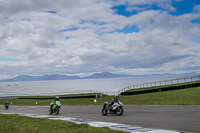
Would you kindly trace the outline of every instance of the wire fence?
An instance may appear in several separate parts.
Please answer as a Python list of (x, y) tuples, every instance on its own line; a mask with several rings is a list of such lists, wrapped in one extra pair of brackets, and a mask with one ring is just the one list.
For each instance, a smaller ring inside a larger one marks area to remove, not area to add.
[(199, 81), (200, 80), (200, 76), (196, 76), (194, 77), (190, 77), (184, 78), (174, 79), (161, 81), (146, 83), (141, 84), (133, 85), (128, 86), (118, 91), (118, 94), (122, 94), (120, 93), (133, 89), (147, 88), (161, 86), (171, 85), (175, 84), (184, 83), (196, 81)]

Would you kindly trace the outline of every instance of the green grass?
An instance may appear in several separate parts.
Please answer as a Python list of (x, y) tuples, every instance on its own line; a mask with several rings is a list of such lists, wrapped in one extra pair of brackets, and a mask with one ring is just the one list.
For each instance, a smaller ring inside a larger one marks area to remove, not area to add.
[[(16, 115), (4, 115), (0, 114), (0, 133), (9, 133), (13, 132), (18, 133), (24, 133), (28, 132), (37, 133), (56, 132), (79, 133), (102, 133), (106, 132), (113, 133), (111, 132), (116, 132), (118, 131), (113, 131), (107, 128), (99, 128), (91, 127), (87, 124), (76, 124), (69, 122), (58, 120), (51, 120), (43, 118), (32, 118)], [(120, 95), (120, 99), (122, 100), (125, 105), (200, 105), (200, 87), (193, 87), (195, 88), (190, 88), (178, 90), (150, 93), (135, 95), (127, 95), (129, 96)], [(101, 98), (97, 98), (97, 103), (94, 103), (94, 98), (67, 99), (60, 99), (63, 106), (64, 105), (103, 105), (105, 101), (110, 101), (114, 97), (112, 96), (103, 95), (103, 97)], [(38, 102), (37, 106), (48, 106), (52, 101), (52, 99), (48, 100), (21, 99), (17, 99), (15, 100), (0, 100), (0, 104), (3, 105), (5, 101), (12, 102), (14, 106), (15, 105), (19, 105), (34, 106), (36, 101)]]
[(142, 94), (136, 95), (123, 96), (122, 95), (121, 100), (124, 101), (124, 104), (128, 104), (145, 105), (200, 105), (200, 87), (193, 87), (195, 88), (181, 89), (182, 90), (167, 91), (151, 93)]
[[(177, 90), (169, 91), (158, 92), (142, 94), (134, 95), (120, 95), (120, 99), (122, 100), (125, 105), (172, 105), (200, 105), (200, 87), (193, 87), (195, 88), (190, 88)], [(95, 100), (97, 100), (96, 104), (94, 101), (95, 98), (84, 98), (66, 99), (60, 99), (62, 105), (103, 105), (106, 101), (109, 102), (112, 100), (113, 96), (102, 95), (104, 96), (102, 98), (98, 98)], [(17, 99), (15, 100), (0, 100), (0, 105), (2, 105), (7, 101), (10, 103), (12, 102), (12, 105), (19, 105), (32, 106), (36, 106), (36, 102), (38, 103), (37, 106), (49, 106), (49, 104), (54, 100), (52, 99), (39, 100), (31, 99)]]
[[(81, 98), (65, 99), (60, 99), (62, 105), (103, 105), (106, 101), (110, 102), (113, 97), (113, 96), (102, 95), (104, 96), (101, 98)], [(37, 99), (16, 99), (14, 100), (0, 100), (0, 105), (2, 105), (7, 101), (10, 103), (12, 102), (12, 105), (17, 105), (32, 106), (36, 106), (36, 102), (37, 102), (37, 106), (46, 106), (50, 105), (50, 103), (54, 100), (52, 99), (39, 99), (41, 100)], [(95, 104), (94, 99), (98, 100), (97, 101)]]
[(23, 116), (15, 115), (11, 114), (7, 115), (3, 114), (0, 114), (0, 133), (123, 133), (120, 131), (116, 131), (108, 129), (110, 128), (104, 127), (91, 127), (87, 124), (76, 124), (71, 122), (60, 120), (52, 120), (45, 118), (34, 118)]
[(172, 87), (181, 86), (188, 85), (196, 83), (200, 83), (200, 81), (192, 81), (194, 82), (190, 82), (175, 84), (169, 85), (159, 86), (149, 87), (145, 88), (133, 89), (125, 91), (126, 92), (134, 92), (141, 91), (150, 90), (163, 88), (168, 87)]
[[(28, 132), (37, 133), (46, 133), (50, 132), (52, 133), (56, 132), (69, 133), (115, 133), (121, 131), (116, 131), (103, 127), (101, 128), (91, 127), (87, 124), (77, 124), (70, 122), (59, 120), (50, 120), (46, 118), (32, 118), (23, 116), (15, 115), (4, 115), (0, 114), (0, 133), (13, 133), (11, 132), (20, 133), (24, 133)], [(200, 87), (191, 88), (176, 90), (150, 93), (134, 95), (120, 95), (120, 99), (122, 100), (125, 105), (200, 105)], [(101, 98), (97, 98), (97, 103), (93, 103), (95, 98), (86, 98), (64, 99), (60, 99), (63, 106), (64, 105), (103, 105), (106, 101), (110, 102), (113, 96), (102, 95), (104, 96)], [(17, 105), (34, 106), (37, 101), (37, 106), (48, 106), (54, 99), (45, 99), (41, 100), (31, 99), (16, 99), (14, 100), (0, 100), (0, 105), (3, 105), (7, 101), (13, 105)]]

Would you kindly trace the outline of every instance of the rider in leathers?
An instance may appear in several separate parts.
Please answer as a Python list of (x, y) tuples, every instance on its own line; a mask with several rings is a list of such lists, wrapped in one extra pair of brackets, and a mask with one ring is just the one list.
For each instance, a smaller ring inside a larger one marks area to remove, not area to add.
[(112, 100), (109, 105), (109, 109), (110, 107), (112, 110), (112, 105), (117, 102), (119, 101), (119, 95), (115, 95), (115, 96)]
[(56, 101), (60, 101), (58, 96), (57, 95), (51, 104), (51, 110), (53, 106), (55, 103), (56, 105)]

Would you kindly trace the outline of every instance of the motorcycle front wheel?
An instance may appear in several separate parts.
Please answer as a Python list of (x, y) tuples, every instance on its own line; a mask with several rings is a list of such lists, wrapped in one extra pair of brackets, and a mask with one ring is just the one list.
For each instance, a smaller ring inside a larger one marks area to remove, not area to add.
[(59, 109), (60, 108), (56, 107), (55, 112), (56, 115), (60, 114), (59, 113)]
[(49, 110), (49, 114), (52, 115), (53, 112), (51, 106), (50, 106)]
[(123, 107), (118, 107), (116, 110), (116, 115), (120, 116), (121, 115), (122, 115), (124, 111)]

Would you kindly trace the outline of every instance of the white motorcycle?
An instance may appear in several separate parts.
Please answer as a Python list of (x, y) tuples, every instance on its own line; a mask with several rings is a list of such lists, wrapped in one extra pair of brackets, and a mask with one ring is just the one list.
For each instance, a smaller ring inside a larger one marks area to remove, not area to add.
[(102, 110), (102, 115), (107, 115), (108, 113), (111, 114), (115, 114), (119, 116), (123, 114), (124, 110), (123, 106), (125, 105), (119, 100), (117, 101), (119, 102), (115, 102), (112, 106), (109, 106), (109, 102), (105, 102), (105, 103)]

